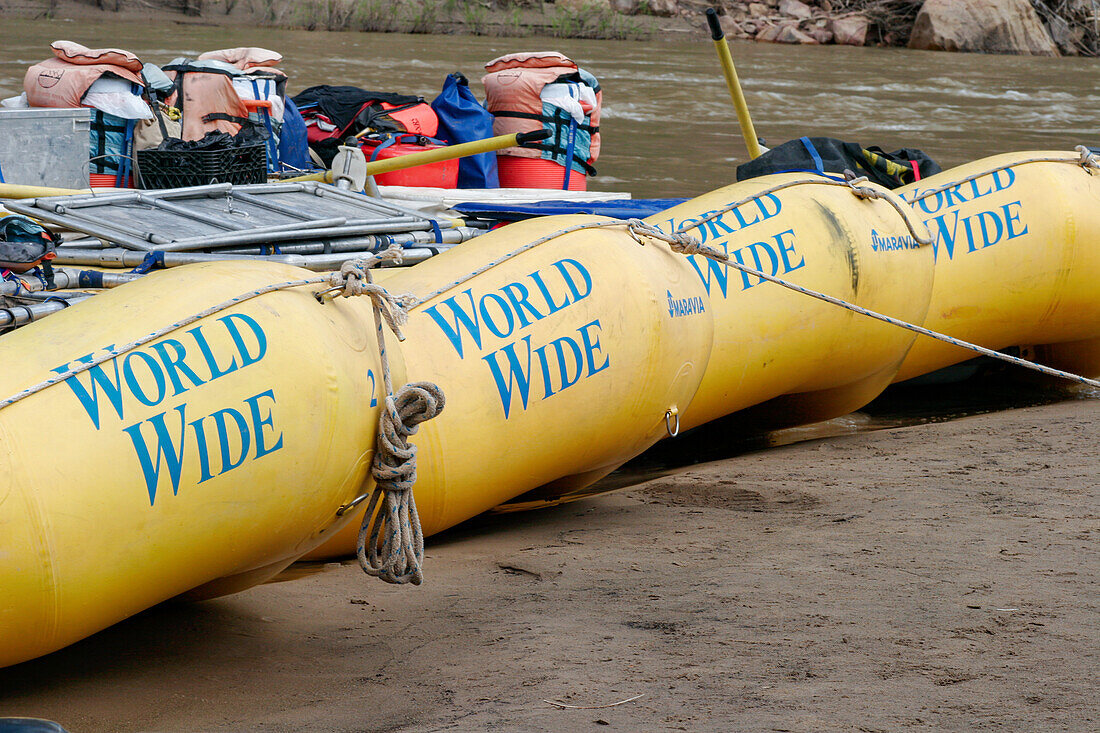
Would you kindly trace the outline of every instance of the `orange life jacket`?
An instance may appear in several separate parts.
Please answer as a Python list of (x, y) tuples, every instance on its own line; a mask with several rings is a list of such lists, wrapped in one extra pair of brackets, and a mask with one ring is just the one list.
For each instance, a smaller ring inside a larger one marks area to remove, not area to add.
[(24, 76), (24, 89), (31, 107), (76, 108), (82, 107), (82, 100), (89, 87), (105, 73), (109, 72), (144, 87), (141, 75), (142, 63), (134, 54), (120, 49), (90, 49), (70, 41), (56, 41), (50, 46), (56, 57), (31, 66)]
[[(224, 49), (206, 52), (198, 56), (198, 60), (216, 60), (225, 62), (244, 70), (255, 68), (269, 68), (277, 66), (282, 60), (282, 55), (274, 51), (256, 47), (239, 47), (230, 49)], [(272, 70), (285, 76), (282, 72), (277, 69)]]
[(532, 147), (514, 147), (498, 151), (502, 155), (554, 159), (564, 164), (571, 128), (571, 117), (562, 110), (544, 104), (541, 95), (546, 85), (558, 82), (570, 82), (589, 86), (595, 94), (596, 104), (591, 110), (586, 110), (584, 122), (575, 126), (576, 142), (573, 152), (573, 167), (590, 175), (596, 174), (591, 164), (598, 158), (600, 150), (599, 120), (602, 103), (602, 91), (594, 77), (581, 69), (569, 58), (558, 52), (524, 52), (505, 55), (486, 63), (485, 68), (489, 73), (481, 79), (486, 91), (486, 107), (494, 115), (493, 134), (498, 135), (547, 129), (552, 133), (549, 139)]
[(259, 48), (244, 47), (208, 52), (201, 54), (196, 62), (184, 61), (163, 67), (164, 72), (176, 82), (176, 90), (167, 101), (181, 110), (182, 140), (200, 140), (207, 132), (216, 130), (235, 135), (249, 116), (249, 112), (233, 87), (231, 74), (212, 66), (203, 65), (203, 61), (215, 61), (225, 63), (247, 72), (275, 80), (281, 94), (286, 78), (286, 73), (270, 67), (283, 59), (278, 53)]

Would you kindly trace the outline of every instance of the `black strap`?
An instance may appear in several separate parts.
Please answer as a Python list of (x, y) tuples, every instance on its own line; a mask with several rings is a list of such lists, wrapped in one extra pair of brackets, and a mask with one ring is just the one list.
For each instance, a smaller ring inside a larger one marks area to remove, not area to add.
[(205, 114), (202, 118), (202, 122), (223, 121), (228, 121), (242, 126), (249, 125), (257, 125), (254, 121), (246, 117), (241, 117), (219, 112)]
[(143, 96), (153, 112), (158, 124), (163, 139), (169, 138), (168, 132), (164, 118), (160, 108), (160, 103), (155, 92), (152, 89), (144, 73), (141, 74), (144, 85)]
[(160, 106), (159, 101), (154, 100), (151, 104), (159, 126), (162, 136), (162, 138), (167, 139), (170, 137), (163, 115), (160, 110)]
[(50, 260), (46, 259), (41, 262), (40, 266), (46, 289), (51, 291), (57, 289), (54, 276), (54, 271)]
[(163, 71), (174, 71), (180, 75), (186, 73), (203, 73), (220, 74), (231, 78), (231, 79), (243, 76), (259, 76), (264, 78), (279, 79), (286, 79), (286, 77), (278, 73), (267, 71), (261, 67), (253, 67), (243, 72), (239, 71), (235, 72), (223, 69), (213, 68), (187, 63), (181, 63), (161, 67)]
[[(350, 124), (338, 133), (341, 137), (349, 132), (350, 128), (357, 122), (365, 129), (370, 129), (382, 132), (408, 132), (406, 127), (390, 116), (394, 113), (410, 109), (425, 103), (423, 99), (419, 98), (415, 101), (396, 106), (390, 109), (383, 108), (380, 102), (373, 100), (369, 101), (362, 106)], [(387, 124), (380, 126), (376, 123), (383, 121)]]

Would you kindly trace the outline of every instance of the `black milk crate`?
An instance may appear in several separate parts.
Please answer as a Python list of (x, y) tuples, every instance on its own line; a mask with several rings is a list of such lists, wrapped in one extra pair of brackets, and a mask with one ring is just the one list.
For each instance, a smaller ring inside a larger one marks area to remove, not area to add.
[(139, 189), (163, 189), (205, 185), (215, 183), (248, 184), (265, 183), (267, 173), (266, 144), (260, 143), (219, 150), (142, 150), (137, 152), (137, 159), (139, 175)]

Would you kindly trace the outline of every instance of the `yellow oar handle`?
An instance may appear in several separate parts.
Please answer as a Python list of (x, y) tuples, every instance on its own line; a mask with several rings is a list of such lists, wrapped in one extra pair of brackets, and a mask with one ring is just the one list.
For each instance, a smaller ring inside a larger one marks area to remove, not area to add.
[(742, 134), (751, 159), (761, 156), (761, 151), (758, 140), (735, 68), (733, 60), (716, 12), (712, 7), (705, 11), (713, 40), (720, 59), (726, 81), (738, 118)]
[[(368, 162), (367, 167), (367, 175), (376, 175), (432, 163), (523, 145), (545, 139), (552, 134), (547, 129), (532, 132), (507, 134), (465, 143), (447, 146), (401, 156)], [(329, 183), (333, 181), (332, 170), (283, 180), (288, 181), (318, 181)]]
[(91, 189), (74, 189), (46, 187), (3, 183), (0, 187), (0, 199), (21, 199), (86, 194), (93, 193)]

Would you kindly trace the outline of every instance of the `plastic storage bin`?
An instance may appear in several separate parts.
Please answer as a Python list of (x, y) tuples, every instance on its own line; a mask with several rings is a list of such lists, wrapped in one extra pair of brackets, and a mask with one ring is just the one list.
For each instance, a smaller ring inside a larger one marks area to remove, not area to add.
[(252, 184), (266, 182), (267, 164), (265, 143), (261, 143), (220, 150), (143, 150), (137, 152), (138, 187), (144, 189), (161, 189), (205, 185), (213, 183)]

